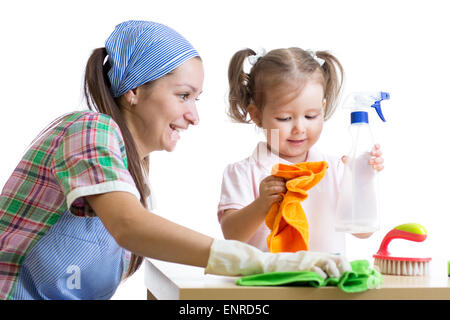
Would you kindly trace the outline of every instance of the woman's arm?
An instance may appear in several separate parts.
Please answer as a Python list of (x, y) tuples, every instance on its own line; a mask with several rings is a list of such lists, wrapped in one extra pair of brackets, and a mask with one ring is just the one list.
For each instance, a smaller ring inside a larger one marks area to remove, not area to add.
[(146, 210), (135, 196), (126, 192), (110, 192), (86, 197), (88, 202), (119, 245), (124, 248), (139, 255), (172, 262), (202, 267), (206, 267), (208, 261), (210, 249), (213, 238), (207, 236), (172, 222)]
[(286, 271), (313, 270), (325, 278), (329, 275), (338, 278), (343, 272), (351, 270), (351, 266), (343, 257), (328, 254), (302, 251), (295, 253), (286, 253), (278, 254), (264, 253), (256, 248), (238, 241), (216, 240), (167, 220), (148, 211), (144, 208), (134, 195), (124, 192), (110, 192), (86, 197), (91, 206), (120, 246), (139, 255), (177, 263), (203, 267), (206, 273), (226, 275), (243, 275), (274, 271)]

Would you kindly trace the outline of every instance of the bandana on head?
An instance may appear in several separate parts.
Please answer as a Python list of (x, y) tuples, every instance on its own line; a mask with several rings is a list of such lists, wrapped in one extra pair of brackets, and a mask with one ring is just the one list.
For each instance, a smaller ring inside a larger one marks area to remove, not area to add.
[(137, 87), (147, 82), (158, 79), (176, 68), (186, 61), (199, 55), (198, 53), (187, 40), (174, 30), (164, 25), (158, 23), (147, 21), (136, 21), (130, 20), (117, 25), (113, 32), (106, 41), (105, 46), (108, 56), (108, 60), (111, 66), (108, 75), (111, 85), (111, 92), (114, 97), (119, 97), (128, 91)]

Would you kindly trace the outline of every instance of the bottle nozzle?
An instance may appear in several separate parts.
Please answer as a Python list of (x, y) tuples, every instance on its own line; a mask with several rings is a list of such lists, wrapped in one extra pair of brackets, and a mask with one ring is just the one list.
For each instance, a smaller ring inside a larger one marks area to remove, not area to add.
[(386, 121), (382, 113), (380, 102), (383, 100), (391, 99), (390, 98), (390, 94), (386, 92), (380, 92), (380, 99), (376, 101), (375, 102), (371, 107), (375, 108), (376, 111), (378, 115), (383, 122), (387, 122)]
[(363, 113), (367, 113), (370, 109), (370, 107), (373, 107), (382, 121), (386, 122), (383, 114), (381, 108), (381, 101), (385, 100), (390, 99), (390, 94), (387, 92), (375, 91), (377, 92), (354, 92), (349, 95), (346, 99), (343, 104), (343, 108), (348, 108), (352, 110), (351, 113), (355, 116), (351, 118), (351, 123), (357, 123), (364, 122), (368, 123), (368, 119), (365, 115), (361, 117), (359, 115)]
[(390, 94), (386, 92), (380, 92), (380, 96), (381, 100), (379, 101), (384, 100), (390, 99)]

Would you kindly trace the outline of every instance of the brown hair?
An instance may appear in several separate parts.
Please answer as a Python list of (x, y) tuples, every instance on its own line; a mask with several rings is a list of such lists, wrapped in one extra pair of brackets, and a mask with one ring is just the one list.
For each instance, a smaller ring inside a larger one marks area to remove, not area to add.
[(275, 49), (260, 57), (252, 67), (249, 73), (244, 72), (244, 62), (249, 56), (257, 54), (253, 50), (248, 48), (239, 51), (234, 54), (230, 62), (228, 70), (229, 90), (228, 98), (229, 102), (228, 114), (234, 121), (247, 123), (251, 121), (248, 118), (248, 107), (252, 102), (261, 112), (265, 103), (265, 93), (269, 89), (274, 89), (286, 83), (291, 84), (298, 83), (300, 87), (308, 79), (316, 75), (316, 70), (324, 89), (324, 97), (326, 101), (324, 120), (329, 119), (335, 110), (338, 97), (342, 87), (343, 78), (344, 74), (342, 66), (336, 57), (326, 51), (315, 51), (316, 56), (324, 61), (322, 66), (314, 59), (310, 52), (299, 48), (292, 47), (292, 48)]
[[(128, 165), (128, 169), (140, 194), (142, 205), (147, 208), (146, 198), (149, 194), (149, 190), (144, 178), (143, 171), (148, 172), (149, 166), (149, 161), (147, 156), (142, 162), (139, 158), (134, 140), (121, 112), (119, 101), (113, 98), (110, 92), (110, 82), (107, 73), (111, 66), (107, 62), (104, 66), (104, 61), (107, 55), (105, 47), (95, 49), (88, 60), (86, 67), (84, 83), (84, 93), (89, 109), (95, 111), (108, 115), (117, 123), (121, 131), (124, 141), (127, 155)], [(142, 257), (132, 253), (129, 268), (127, 271), (126, 277), (130, 276), (138, 269), (142, 262)]]

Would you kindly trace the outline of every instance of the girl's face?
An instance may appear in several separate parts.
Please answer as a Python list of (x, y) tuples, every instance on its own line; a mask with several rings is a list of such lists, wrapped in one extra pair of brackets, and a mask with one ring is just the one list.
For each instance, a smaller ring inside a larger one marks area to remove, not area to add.
[(127, 99), (131, 105), (124, 114), (128, 125), (137, 144), (139, 156), (144, 157), (153, 151), (160, 150), (172, 151), (175, 147), (177, 142), (180, 138), (180, 132), (187, 129), (189, 125), (198, 123), (199, 119), (196, 107), (196, 102), (202, 90), (204, 76), (203, 67), (201, 60), (197, 58), (193, 58), (184, 63), (173, 71), (153, 83), (150, 88), (138, 87), (135, 91), (131, 90), (125, 94)]
[(291, 90), (284, 94), (278, 90), (270, 91), (266, 93), (266, 103), (261, 113), (255, 106), (249, 107), (249, 111), (254, 122), (259, 126), (266, 129), (267, 142), (272, 152), (277, 153), (282, 158), (293, 163), (297, 163), (306, 161), (309, 149), (316, 143), (320, 136), (323, 127), (324, 117), (324, 110), (326, 102), (324, 98), (324, 90), (322, 84), (312, 79), (307, 81), (305, 85), (300, 92)]

